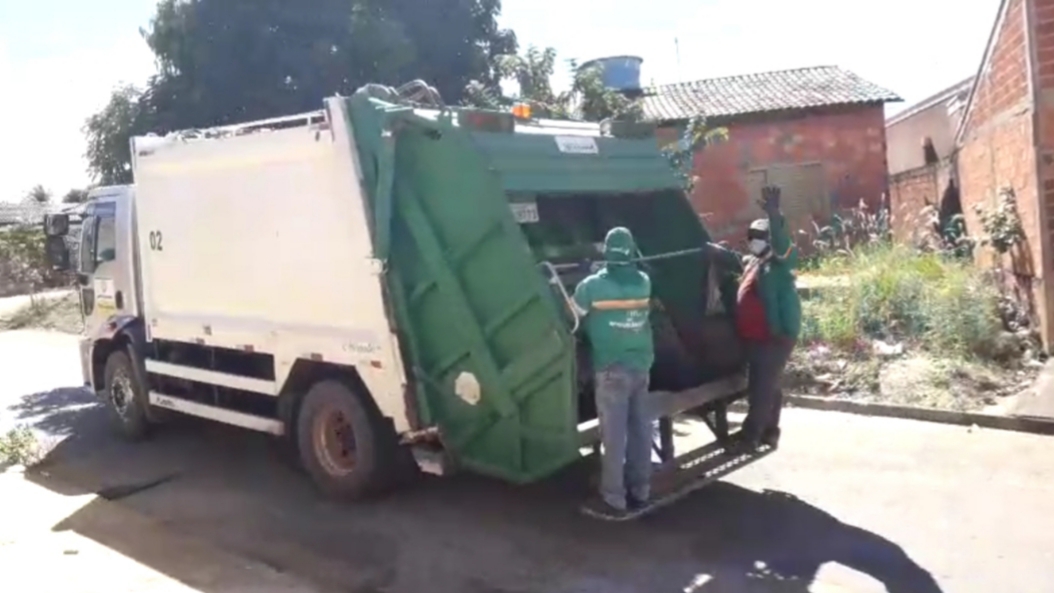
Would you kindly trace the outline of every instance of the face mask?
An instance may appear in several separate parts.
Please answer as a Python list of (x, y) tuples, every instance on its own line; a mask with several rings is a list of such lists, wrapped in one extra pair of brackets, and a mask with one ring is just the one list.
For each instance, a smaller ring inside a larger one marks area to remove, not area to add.
[(751, 253), (755, 255), (761, 255), (768, 247), (768, 242), (762, 239), (751, 239), (749, 242), (748, 247)]

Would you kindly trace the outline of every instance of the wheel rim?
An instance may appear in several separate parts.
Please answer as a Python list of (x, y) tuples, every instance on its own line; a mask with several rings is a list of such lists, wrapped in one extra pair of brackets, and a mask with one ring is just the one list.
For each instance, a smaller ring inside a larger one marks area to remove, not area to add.
[(122, 418), (125, 417), (129, 406), (134, 396), (134, 392), (132, 386), (130, 378), (123, 372), (119, 372), (114, 375), (110, 389), (110, 397), (113, 407)]
[(346, 475), (354, 471), (356, 464), (356, 446), (354, 433), (350, 422), (344, 412), (336, 407), (331, 406), (323, 409), (316, 416), (313, 423), (314, 443), (316, 456), (329, 474), (336, 476)]

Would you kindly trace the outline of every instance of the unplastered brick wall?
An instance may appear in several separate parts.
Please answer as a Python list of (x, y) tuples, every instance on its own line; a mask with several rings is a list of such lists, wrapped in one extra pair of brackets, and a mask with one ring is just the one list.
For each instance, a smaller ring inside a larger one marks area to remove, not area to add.
[(1013, 190), (1026, 239), (1026, 246), (1009, 261), (997, 262), (990, 251), (982, 250), (977, 254), (980, 265), (1011, 264), (1018, 274), (1030, 279), (1044, 341), (1050, 349), (1054, 335), (1054, 318), (1048, 315), (1046, 273), (1043, 268), (1044, 250), (1051, 247), (1042, 231), (1043, 224), (1037, 174), (1037, 155), (1033, 121), (1036, 107), (1030, 92), (1029, 53), (1028, 38), (1037, 34), (1035, 19), (1026, 36), (1027, 0), (1008, 0), (982, 68), (965, 117), (958, 155), (958, 169), (961, 186), (961, 195), (968, 231), (976, 236), (982, 231), (975, 207), (992, 208), (1000, 190), (1007, 188)]
[(1033, 0), (1032, 29), (1037, 61), (1036, 66), (1039, 87), (1046, 89), (1054, 88), (1054, 0)]
[(1032, 102), (1029, 93), (1027, 49), (1024, 23), (1026, 0), (1008, 0), (1008, 5), (998, 26), (986, 62), (982, 67), (965, 118), (958, 158), (962, 202), (968, 230), (976, 235), (980, 230), (980, 222), (974, 211), (975, 206), (989, 208), (994, 205), (997, 192), (1005, 186), (1015, 191), (1027, 233), (1031, 233), (1030, 242), (1035, 243), (1037, 227), (1027, 224), (1036, 221), (1036, 168), (1032, 122)]
[(890, 176), (889, 183), (890, 208), (891, 214), (890, 223), (895, 239), (902, 242), (913, 242), (929, 223), (931, 213), (939, 210), (943, 194), (951, 175), (951, 165), (948, 161), (909, 170)]
[(1047, 234), (1043, 241), (1048, 249), (1054, 249), (1054, 235), (1051, 231), (1054, 227), (1054, 0), (1034, 0), (1033, 13), (1033, 36), (1035, 48), (1038, 94), (1038, 135), (1039, 152), (1037, 165), (1040, 179), (1040, 203), (1037, 209), (1042, 209), (1046, 222)]
[(694, 166), (698, 180), (692, 196), (693, 205), (705, 218), (708, 227), (718, 239), (738, 239), (751, 219), (759, 215), (755, 203), (758, 197), (751, 195), (746, 183), (749, 171), (779, 165), (822, 163), (826, 184), (824, 199), (829, 200), (832, 212), (854, 207), (862, 200), (874, 207), (878, 206), (887, 187), (886, 146), (883, 106), (866, 105), (807, 114), (789, 114), (779, 117), (729, 123), (729, 142), (709, 147), (696, 155)]

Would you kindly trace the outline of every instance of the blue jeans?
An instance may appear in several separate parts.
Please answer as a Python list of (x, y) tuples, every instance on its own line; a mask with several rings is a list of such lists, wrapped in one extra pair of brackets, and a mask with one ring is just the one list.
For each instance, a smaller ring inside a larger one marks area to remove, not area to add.
[(652, 467), (651, 454), (654, 437), (654, 422), (651, 399), (648, 391), (650, 375), (644, 371), (635, 370), (619, 364), (613, 364), (597, 371), (595, 395), (603, 449), (602, 458), (600, 494), (609, 505), (619, 509), (625, 509), (627, 493), (637, 500), (645, 501), (649, 498)]

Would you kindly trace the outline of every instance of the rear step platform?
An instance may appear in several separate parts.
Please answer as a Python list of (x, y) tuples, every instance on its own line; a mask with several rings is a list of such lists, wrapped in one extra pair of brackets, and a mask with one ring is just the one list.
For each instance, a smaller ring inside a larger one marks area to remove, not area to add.
[(602, 520), (619, 522), (637, 519), (675, 502), (695, 491), (702, 488), (739, 469), (772, 453), (775, 449), (763, 444), (754, 453), (731, 454), (726, 452), (724, 444), (718, 441), (701, 447), (656, 467), (652, 480), (652, 498), (645, 506), (624, 513), (605, 515), (591, 510), (584, 513), (591, 517)]

